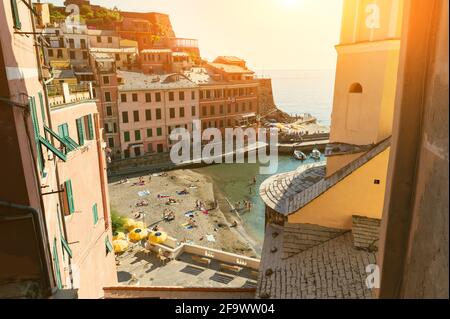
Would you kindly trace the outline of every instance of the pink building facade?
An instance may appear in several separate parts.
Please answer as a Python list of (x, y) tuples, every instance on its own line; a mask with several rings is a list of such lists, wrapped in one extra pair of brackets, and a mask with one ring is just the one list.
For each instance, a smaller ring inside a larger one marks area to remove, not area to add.
[(173, 129), (182, 127), (192, 132), (193, 120), (199, 119), (199, 101), (198, 86), (181, 74), (174, 74), (162, 76), (152, 76), (139, 73), (118, 71), (118, 75), (120, 79), (118, 104), (120, 123), (122, 158), (136, 157), (146, 154), (167, 152), (171, 146), (169, 135)]
[(93, 298), (103, 298), (103, 287), (117, 282), (114, 254), (111, 243), (112, 236), (106, 175), (105, 148), (99, 124), (98, 113), (91, 86), (85, 87), (84, 91), (64, 85), (58, 95), (49, 96), (44, 81), (42, 62), (44, 44), (38, 37), (25, 35), (20, 32), (35, 32), (33, 16), (29, 8), (31, 1), (5, 1), (0, 4), (0, 21), (6, 21), (0, 32), (0, 65), (5, 65), (0, 70), (0, 146), (3, 152), (0, 158), (0, 177), (4, 182), (0, 187), (0, 238), (5, 248), (0, 249), (0, 298), (37, 298), (56, 297), (60, 292), (64, 297)]

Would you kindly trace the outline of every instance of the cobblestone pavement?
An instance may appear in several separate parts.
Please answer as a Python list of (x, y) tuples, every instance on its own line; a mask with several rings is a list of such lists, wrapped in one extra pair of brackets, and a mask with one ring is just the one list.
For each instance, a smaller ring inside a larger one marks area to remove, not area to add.
[(283, 250), (283, 227), (272, 225), (267, 226), (261, 269), (257, 289), (257, 298), (286, 299), (372, 299), (372, 292), (365, 286), (365, 281), (368, 275), (365, 270), (367, 265), (376, 263), (375, 254), (355, 249), (351, 232), (345, 234), (302, 252), (287, 259), (282, 260)]

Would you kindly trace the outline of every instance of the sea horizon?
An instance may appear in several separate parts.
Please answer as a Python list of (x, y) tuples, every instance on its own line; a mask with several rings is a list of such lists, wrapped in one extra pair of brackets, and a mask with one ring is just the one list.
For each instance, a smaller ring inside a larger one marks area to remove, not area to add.
[(257, 76), (262, 75), (272, 80), (272, 84), (273, 94), (276, 106), (288, 114), (292, 115), (308, 113), (316, 117), (322, 123), (326, 125), (331, 125), (331, 113), (333, 102), (334, 91), (335, 69), (293, 69), (291, 70), (277, 69), (256, 70)]

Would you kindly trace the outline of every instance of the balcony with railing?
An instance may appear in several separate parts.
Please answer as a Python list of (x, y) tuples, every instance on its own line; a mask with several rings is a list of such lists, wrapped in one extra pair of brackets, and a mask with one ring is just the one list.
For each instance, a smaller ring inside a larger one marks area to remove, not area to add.
[(92, 88), (92, 82), (85, 82), (85, 83), (73, 85), (69, 85), (68, 83), (63, 83), (60, 85), (51, 85), (47, 86), (48, 104), (49, 102), (50, 107), (56, 107), (61, 106), (65, 104), (69, 104), (76, 103), (93, 99)]
[(169, 47), (172, 48), (198, 48), (198, 41), (197, 39), (179, 38), (168, 38), (167, 41)]

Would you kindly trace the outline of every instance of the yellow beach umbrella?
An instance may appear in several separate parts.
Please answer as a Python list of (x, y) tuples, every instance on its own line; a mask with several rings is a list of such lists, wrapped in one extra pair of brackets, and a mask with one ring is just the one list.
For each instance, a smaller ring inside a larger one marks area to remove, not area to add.
[(113, 245), (115, 253), (121, 253), (125, 252), (128, 248), (129, 247), (129, 243), (125, 240), (114, 240), (113, 243)]
[(140, 229), (144, 229), (146, 228), (146, 224), (145, 226), (144, 222), (136, 221), (134, 225), (134, 228)]
[(120, 240), (126, 240), (126, 235), (122, 232), (115, 232), (113, 235), (113, 241)]
[(128, 230), (132, 230), (131, 226), (132, 227), (134, 227), (135, 221), (135, 220), (128, 218), (126, 218), (123, 226)]
[(128, 237), (130, 241), (136, 242), (141, 240), (147, 238), (148, 234), (148, 231), (144, 229), (140, 228), (134, 228), (128, 235)]
[(157, 231), (159, 232), (151, 232), (148, 237), (149, 242), (152, 243), (157, 243), (155, 244), (163, 243), (166, 241), (168, 236), (167, 233)]
[(133, 229), (138, 228), (144, 229), (145, 228), (145, 224), (143, 222), (139, 222), (135, 220), (128, 218), (125, 221), (124, 226), (128, 231), (132, 231)]

